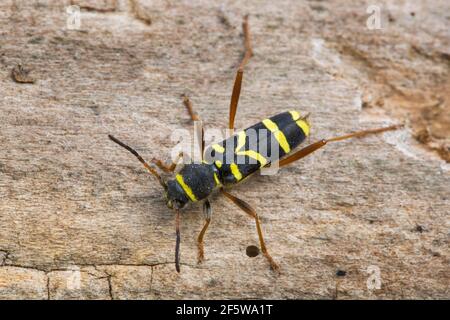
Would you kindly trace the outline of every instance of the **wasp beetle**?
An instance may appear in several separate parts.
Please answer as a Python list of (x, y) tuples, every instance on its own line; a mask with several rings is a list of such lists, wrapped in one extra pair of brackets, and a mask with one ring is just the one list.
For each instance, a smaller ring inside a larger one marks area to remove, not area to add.
[[(287, 111), (274, 116), (236, 133), (220, 143), (213, 144), (205, 150), (203, 129), (201, 129), (201, 147), (203, 158), (202, 163), (195, 163), (185, 164), (177, 174), (170, 180), (163, 179), (156, 169), (156, 167), (167, 173), (173, 173), (179, 159), (184, 155), (180, 154), (178, 160), (168, 166), (158, 159), (152, 159), (152, 165), (148, 164), (136, 151), (113, 136), (109, 135), (110, 139), (134, 154), (149, 172), (156, 177), (165, 191), (167, 206), (176, 212), (176, 233), (175, 262), (176, 270), (180, 273), (180, 210), (189, 202), (203, 201), (203, 209), (205, 216), (205, 223), (197, 239), (198, 251), (198, 263), (202, 262), (204, 258), (203, 239), (211, 220), (211, 206), (208, 198), (215, 190), (219, 191), (255, 220), (261, 251), (267, 259), (271, 267), (275, 271), (279, 270), (278, 264), (273, 260), (266, 247), (258, 215), (254, 209), (246, 202), (224, 190), (241, 181), (259, 170), (275, 163), (281, 168), (306, 156), (329, 143), (356, 137), (361, 137), (399, 128), (401, 124), (387, 127), (360, 131), (337, 137), (320, 140), (294, 152), (292, 151), (303, 142), (310, 132), (310, 125), (307, 118), (296, 111)], [(244, 67), (253, 54), (250, 39), (248, 16), (245, 16), (242, 25), (243, 29), (245, 53), (236, 74), (230, 103), (229, 124), (229, 129), (234, 130), (234, 122), (240, 94)], [(193, 121), (201, 121), (199, 117), (194, 111), (189, 98), (185, 96), (184, 103)], [(249, 132), (256, 132), (258, 137), (254, 145), (249, 144)], [(272, 151), (270, 157), (260, 152), (262, 146), (268, 151)], [(252, 161), (237, 162), (237, 157)], [(274, 142), (278, 149), (274, 151), (273, 142)], [(215, 156), (208, 159), (205, 155)]]

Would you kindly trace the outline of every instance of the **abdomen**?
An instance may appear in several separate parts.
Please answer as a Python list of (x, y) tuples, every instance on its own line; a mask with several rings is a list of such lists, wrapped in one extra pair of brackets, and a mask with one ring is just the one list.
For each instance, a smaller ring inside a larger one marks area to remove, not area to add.
[(281, 158), (289, 153), (305, 140), (309, 133), (309, 126), (305, 119), (301, 118), (300, 114), (295, 111), (290, 111), (278, 114), (270, 118), (264, 120), (246, 129), (238, 132), (222, 142), (214, 144), (205, 151), (205, 161), (208, 163), (214, 163), (218, 170), (220, 175), (219, 179), (225, 184), (237, 183), (261, 168)]

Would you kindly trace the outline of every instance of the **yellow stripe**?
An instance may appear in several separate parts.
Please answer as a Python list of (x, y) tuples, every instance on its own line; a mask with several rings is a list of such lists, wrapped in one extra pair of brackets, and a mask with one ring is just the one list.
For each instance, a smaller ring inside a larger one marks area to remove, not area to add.
[(183, 178), (181, 174), (177, 174), (176, 177), (177, 182), (179, 183), (187, 195), (191, 200), (195, 202), (197, 200), (191, 188), (185, 183)]
[(276, 139), (286, 154), (290, 152), (290, 147), (284, 134), (283, 133), (273, 121), (269, 119), (266, 119), (262, 121), (266, 128), (270, 130), (274, 135)]
[(214, 150), (220, 153), (224, 153), (225, 151), (224, 147), (223, 147), (218, 144), (213, 144), (212, 147)]
[(221, 185), (221, 183), (219, 179), (218, 178), (216, 173), (214, 173), (214, 177), (216, 185), (219, 185), (217, 186)]
[(296, 120), (297, 125), (301, 128), (305, 135), (306, 136), (308, 136), (310, 132), (310, 128), (309, 124), (304, 120), (302, 119), (297, 121)]
[(254, 159), (258, 161), (259, 162), (261, 167), (265, 166), (267, 163), (267, 159), (257, 152), (253, 150), (247, 150), (245, 151), (236, 153), (239, 155), (244, 155)]
[(244, 131), (240, 131), (238, 134), (238, 145), (235, 150), (236, 154), (239, 155), (247, 156), (256, 160), (259, 162), (261, 167), (266, 166), (267, 162), (266, 158), (259, 153), (253, 150), (249, 150), (239, 151), (240, 150), (245, 146), (246, 135)]
[(219, 169), (222, 167), (222, 162), (218, 160), (217, 161), (216, 159), (215, 164)]
[(231, 171), (233, 175), (236, 179), (238, 181), (242, 179), (242, 175), (240, 171), (239, 170), (238, 166), (234, 163), (233, 162), (230, 166)]
[(292, 114), (293, 121), (297, 121), (300, 117), (300, 114), (296, 111), (290, 111), (291, 116)]
[(238, 131), (238, 145), (235, 150), (236, 153), (240, 151), (239, 150), (243, 148), (245, 144), (246, 136), (245, 132), (244, 131), (240, 131), (239, 133)]

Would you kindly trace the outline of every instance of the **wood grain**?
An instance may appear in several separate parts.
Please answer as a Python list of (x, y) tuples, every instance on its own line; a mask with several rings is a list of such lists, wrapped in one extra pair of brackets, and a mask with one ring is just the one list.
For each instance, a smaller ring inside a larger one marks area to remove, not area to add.
[[(443, 13), (449, 11), (449, 2), (422, 3), (414, 18), (406, 12), (415, 1), (404, 1), (405, 7), (382, 6), (396, 19), (377, 31), (366, 29), (366, 1), (347, 2), (253, 1), (138, 1), (150, 24), (132, 14), (128, 1), (117, 1), (115, 10), (81, 10), (81, 30), (67, 30), (65, 5), (56, 1), (2, 1), (0, 5), (0, 144), (0, 299), (54, 299), (297, 298), (350, 299), (449, 298), (449, 167), (434, 154), (424, 150), (411, 136), (411, 127), (384, 135), (331, 145), (273, 176), (258, 176), (238, 186), (234, 192), (254, 207), (261, 217), (268, 248), (281, 267), (280, 276), (273, 273), (262, 255), (249, 259), (245, 253), (248, 245), (259, 245), (253, 220), (219, 195), (212, 196), (213, 218), (205, 239), (205, 263), (197, 265), (196, 238), (204, 223), (200, 204), (188, 208), (182, 216), (181, 274), (177, 274), (173, 263), (175, 238), (174, 215), (165, 205), (161, 188), (133, 157), (107, 139), (109, 133), (134, 146), (148, 161), (154, 157), (167, 160), (177, 142), (170, 139), (178, 128), (192, 130), (181, 96), (187, 94), (208, 128), (226, 128), (230, 96), (236, 69), (243, 54), (242, 17), (249, 12), (254, 54), (246, 69), (235, 128), (242, 128), (281, 111), (294, 109), (311, 114), (312, 141), (364, 128), (371, 128), (405, 121), (405, 115), (392, 112), (393, 104), (363, 108), (365, 91), (385, 92), (377, 72), (383, 67), (392, 90), (402, 82), (394, 67), (411, 64), (410, 87), (436, 75), (445, 78), (449, 71), (448, 61), (403, 53), (412, 42), (431, 52), (448, 52), (448, 24)], [(15, 83), (10, 77), (12, 68), (19, 64), (33, 72), (34, 84)], [(381, 289), (371, 289), (367, 285), (374, 267), (380, 270)], [(363, 57), (348, 49), (348, 45), (368, 53)]]

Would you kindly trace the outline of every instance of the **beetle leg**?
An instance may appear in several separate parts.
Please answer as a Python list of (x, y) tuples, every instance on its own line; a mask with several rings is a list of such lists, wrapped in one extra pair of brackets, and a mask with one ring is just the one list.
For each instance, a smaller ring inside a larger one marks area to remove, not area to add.
[(289, 156), (283, 159), (278, 162), (279, 167), (285, 166), (300, 159), (305, 157), (315, 151), (326, 145), (327, 143), (331, 142), (335, 142), (352, 138), (360, 138), (371, 134), (375, 134), (383, 132), (398, 129), (404, 125), (394, 125), (388, 127), (359, 131), (345, 135), (331, 138), (327, 139), (323, 139), (309, 145), (303, 148)]
[(159, 168), (165, 172), (167, 173), (171, 173), (174, 172), (175, 169), (177, 164), (178, 164), (179, 160), (183, 158), (183, 152), (181, 151), (178, 155), (175, 161), (168, 165), (163, 163), (161, 160), (153, 158), (151, 161), (153, 163)]
[(230, 103), (229, 118), (229, 129), (234, 129), (234, 122), (239, 100), (242, 82), (243, 72), (244, 67), (252, 56), (253, 56), (253, 52), (250, 39), (250, 34), (248, 22), (248, 14), (244, 18), (242, 25), (244, 36), (244, 43), (245, 51), (244, 56), (241, 62), (237, 71), (234, 84)]
[(198, 263), (202, 263), (204, 259), (204, 246), (203, 239), (206, 231), (209, 225), (211, 220), (212, 210), (210, 203), (208, 199), (207, 198), (204, 202), (203, 206), (203, 210), (205, 217), (205, 222), (203, 227), (200, 233), (199, 234), (197, 241), (198, 249)]
[[(202, 161), (203, 159), (205, 146), (204, 135), (203, 123), (201, 119), (198, 115), (194, 110), (192, 104), (192, 103), (189, 98), (185, 95), (183, 97), (183, 103), (187, 109), (190, 116), (194, 124), (195, 133), (197, 137), (199, 143), (201, 155)], [(198, 123), (201, 125), (196, 125)]]
[(221, 191), (224, 195), (241, 209), (253, 218), (255, 219), (256, 226), (259, 239), (260, 242), (261, 250), (271, 266), (272, 270), (277, 271), (279, 270), (279, 266), (273, 259), (269, 253), (265, 244), (265, 243), (260, 222), (258, 215), (254, 209), (245, 201), (240, 199), (221, 189)]

